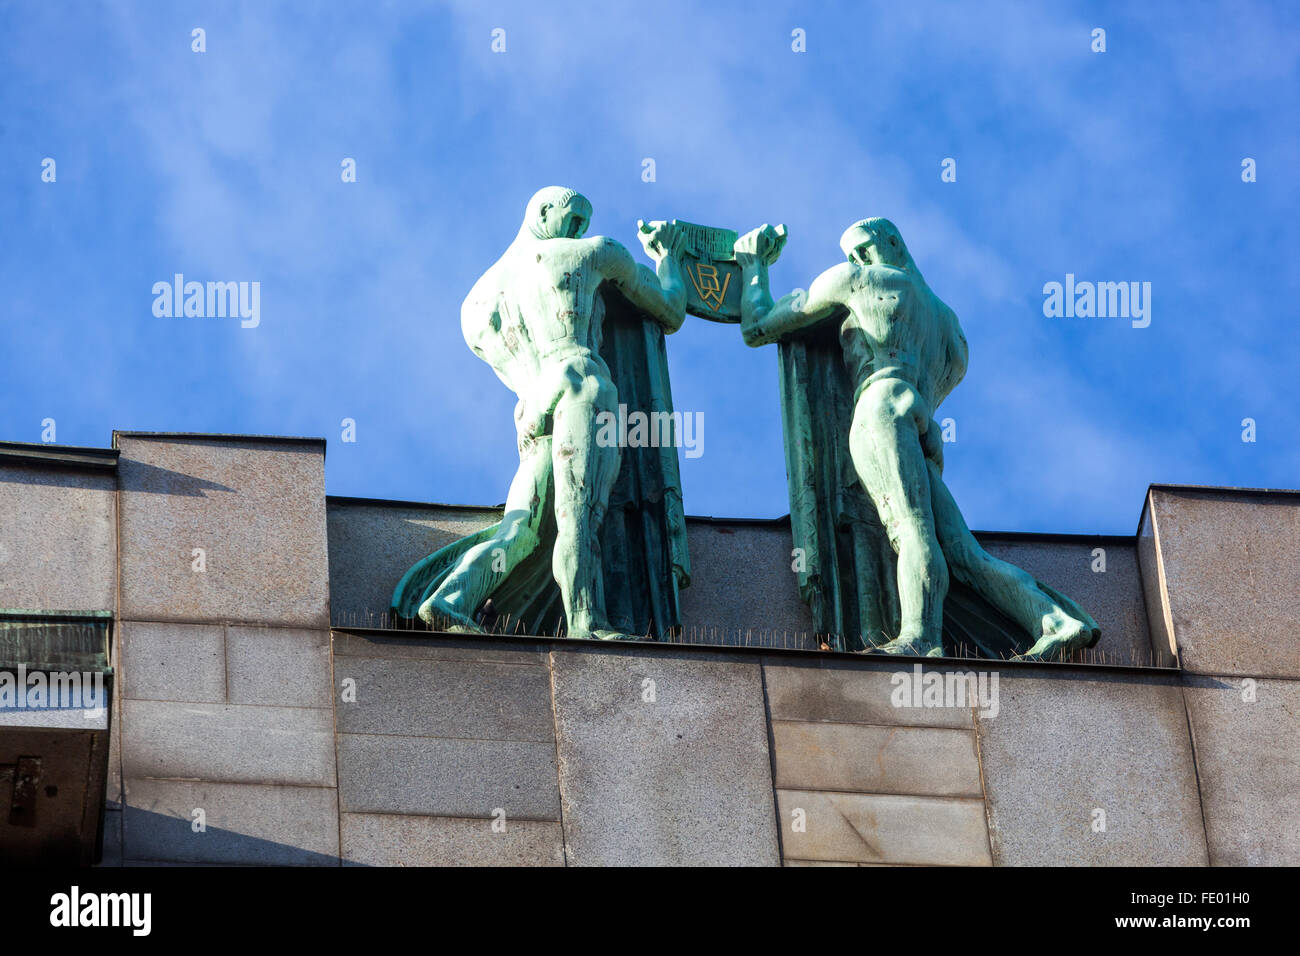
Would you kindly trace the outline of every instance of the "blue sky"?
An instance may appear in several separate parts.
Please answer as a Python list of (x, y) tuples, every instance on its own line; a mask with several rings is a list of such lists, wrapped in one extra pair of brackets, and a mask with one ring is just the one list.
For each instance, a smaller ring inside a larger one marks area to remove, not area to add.
[[(945, 474), (972, 527), (1002, 531), (1132, 532), (1149, 482), (1300, 487), (1298, 195), (1300, 11), (1294, 4), (802, 4), (141, 3), (17, 2), (0, 5), (0, 289), (0, 439), (39, 442), (44, 418), (55, 419), (59, 443), (107, 446), (112, 428), (326, 436), (330, 494), (480, 504), (501, 502), (516, 463), (510, 394), (462, 342), (457, 312), (465, 293), (514, 236), (528, 195), (544, 184), (574, 185), (594, 202), (593, 234), (612, 235), (634, 250), (637, 218), (676, 218), (745, 230), (763, 222), (786, 222), (791, 239), (772, 276), (777, 293), (803, 285), (839, 259), (838, 236), (852, 220), (879, 214), (895, 220), (931, 286), (959, 315), (971, 346), (970, 372), (939, 413), (958, 422)], [(668, 342), (677, 408), (704, 414), (704, 455), (681, 461), (686, 507), (691, 514), (769, 518), (787, 512), (774, 349), (747, 350), (736, 328), (693, 319)], [(180, 271), (189, 279), (261, 282), (261, 322), (154, 317), (152, 285)], [(1082, 280), (1151, 282), (1151, 326), (1137, 330), (1124, 318), (1045, 318), (1042, 287), (1070, 273)], [(356, 159), (358, 183), (340, 182), (342, 158)], [(941, 160), (957, 159), (957, 182), (941, 182)], [(207, 53), (191, 52), (192, 28), (206, 30)], [(1242, 158), (1256, 160), (1258, 182), (1242, 183)], [(41, 182), (43, 158), (56, 159), (57, 182)], [(340, 441), (342, 419), (356, 420), (356, 443)], [(1106, 53), (1091, 51), (1093, 28), (1106, 29)], [(1241, 441), (1243, 418), (1256, 420), (1257, 441)], [(506, 52), (491, 52), (493, 28), (505, 29)], [(791, 51), (793, 29), (806, 31), (806, 53)], [(641, 181), (645, 157), (656, 160), (656, 182)]]

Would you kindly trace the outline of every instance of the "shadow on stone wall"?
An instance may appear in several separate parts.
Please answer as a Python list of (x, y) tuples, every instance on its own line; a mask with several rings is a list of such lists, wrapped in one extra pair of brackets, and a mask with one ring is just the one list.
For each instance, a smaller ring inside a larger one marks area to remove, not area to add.
[[(289, 843), (254, 836), (231, 829), (208, 825), (204, 832), (194, 832), (192, 819), (167, 815), (128, 805), (121, 811), (126, 864), (141, 863), (156, 865), (166, 863), (185, 864), (308, 866), (338, 866), (339, 856), (310, 851)], [(284, 838), (291, 841), (296, 835), (287, 831)], [(106, 854), (105, 865), (113, 863)]]

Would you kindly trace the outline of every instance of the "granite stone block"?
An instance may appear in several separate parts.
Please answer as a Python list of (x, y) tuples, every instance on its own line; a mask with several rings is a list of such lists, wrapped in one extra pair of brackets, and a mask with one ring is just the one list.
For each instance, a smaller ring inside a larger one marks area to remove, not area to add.
[(0, 607), (39, 610), (112, 610), (115, 606), (116, 568), (116, 492), (113, 473), (79, 471), (66, 468), (12, 465), (0, 465), (0, 601)]
[(1229, 677), (1187, 676), (1185, 691), (1193, 734), (1211, 863), (1217, 866), (1300, 866), (1300, 681), (1258, 680)]
[[(259, 865), (338, 865), (339, 824), (336, 792), (333, 788), (159, 780), (128, 779), (123, 825), (126, 862)], [(195, 826), (202, 819), (203, 831), (195, 832)]]
[[(118, 434), (121, 526), (121, 616), (128, 620), (257, 623), (328, 628), (329, 587), (324, 500), (323, 442), (313, 440), (277, 440), (234, 437)], [(205, 571), (194, 570), (195, 548), (204, 550)]]
[[(767, 631), (775, 645), (793, 648), (816, 648), (811, 612), (799, 597), (796, 576), (792, 569), (792, 539), (788, 522), (764, 523), (709, 521), (688, 518), (686, 524), (692, 571), (691, 586), (681, 591), (680, 608), (685, 630), (718, 634), (700, 642), (743, 643), (736, 633), (758, 635)], [(736, 581), (743, 575), (744, 587), (736, 587)]]
[(562, 827), (554, 822), (505, 820), (505, 830), (498, 832), (492, 829), (493, 820), (426, 816), (344, 813), (341, 819), (344, 865), (382, 866), (564, 866)]
[(145, 700), (221, 703), (226, 700), (225, 634), (221, 625), (195, 625), (168, 623), (127, 622), (120, 625), (121, 649), (121, 684), (125, 696), (132, 699)]
[(437, 815), (473, 818), (490, 817), (497, 808), (504, 809), (508, 819), (555, 821), (561, 819), (553, 742), (468, 740), (399, 736), (340, 734), (338, 738), (341, 807), (348, 812)]
[[(763, 664), (768, 706), (773, 720), (824, 721), (918, 727), (973, 728), (972, 706), (895, 707), (895, 693), (903, 680), (914, 681), (916, 663), (865, 658), (859, 661), (830, 660), (794, 661), (789, 657), (766, 657)], [(922, 674), (965, 675), (976, 669), (923, 664)]]
[(755, 658), (744, 660), (703, 652), (557, 645), (552, 657), (557, 738), (568, 863), (582, 865), (775, 865), (779, 862), (773, 810), (769, 755), (759, 663)]
[(994, 857), (998, 865), (1086, 865), (1090, 866), (1205, 865), (1206, 852), (1196, 774), (1183, 699), (1177, 677), (1131, 673), (1108, 673), (1056, 666), (1040, 668), (1007, 668), (1001, 673), (998, 716), (977, 720)]
[(777, 790), (785, 856), (795, 860), (959, 866), (985, 866), (992, 865), (983, 800), (792, 790)]
[(332, 707), (329, 631), (267, 627), (246, 627), (232, 626), (227, 629), (225, 647), (229, 702), (237, 704), (257, 704), (293, 707)]
[[(1152, 514), (1158, 563), (1154, 569), (1161, 579), (1168, 617), (1184, 670), (1190, 673), (1300, 679), (1300, 559), (1300, 493), (1251, 492), (1243, 489), (1199, 490), (1155, 486), (1150, 490), (1146, 508)], [(1143, 569), (1151, 572), (1151, 561)]]
[(773, 721), (772, 728), (775, 758), (775, 786), (786, 789), (851, 791), (918, 795), (983, 797), (975, 736), (972, 731), (918, 727), (883, 727), (874, 725)]
[(306, 786), (335, 786), (334, 724), (330, 710), (301, 708), (125, 700), (123, 704), (123, 773), (126, 779), (147, 777), (247, 783), (282, 783)]
[(340, 657), (336, 659), (336, 681), (355, 680), (356, 702), (341, 700), (337, 707), (338, 728), (343, 733), (379, 734), (544, 742), (553, 746), (554, 736), (549, 674), (545, 668), (522, 664), (451, 660), (399, 660)]

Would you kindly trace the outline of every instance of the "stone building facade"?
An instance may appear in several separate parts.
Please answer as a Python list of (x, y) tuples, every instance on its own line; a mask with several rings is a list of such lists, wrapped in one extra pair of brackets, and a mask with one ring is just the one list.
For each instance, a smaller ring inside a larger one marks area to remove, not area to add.
[[(112, 702), (98, 713), (0, 708), (0, 859), (73, 859), (104, 864), (726, 864), (743, 865), (1300, 864), (1300, 496), (1293, 492), (1152, 485), (1134, 536), (978, 535), (986, 547), (1078, 599), (1104, 628), (1097, 651), (1068, 664), (888, 659), (821, 652), (795, 588), (786, 521), (689, 520), (693, 584), (681, 594), (686, 628), (679, 643), (587, 643), (518, 634), (475, 638), (391, 629), (385, 613), (394, 583), (419, 556), (494, 520), (495, 510), (325, 496), (323, 440), (116, 432), (111, 450), (0, 443), (0, 670), (101, 672)], [(969, 673), (981, 695), (953, 698)]]

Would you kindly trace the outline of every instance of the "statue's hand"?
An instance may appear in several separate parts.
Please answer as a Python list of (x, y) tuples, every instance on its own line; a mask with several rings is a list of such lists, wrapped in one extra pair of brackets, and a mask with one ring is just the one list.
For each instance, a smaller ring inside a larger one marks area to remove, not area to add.
[(550, 412), (543, 404), (535, 403), (520, 399), (515, 406), (515, 421), (520, 451), (525, 450), (525, 446), (531, 447), (537, 438), (549, 433), (548, 422)]
[(676, 258), (680, 252), (683, 240), (682, 232), (674, 224), (664, 221), (647, 222), (638, 220), (638, 236), (647, 255), (657, 263), (668, 257)]
[(787, 237), (787, 233), (784, 225), (773, 226), (765, 224), (737, 238), (733, 247), (737, 263), (744, 269), (756, 266), (760, 263), (769, 265), (775, 262), (784, 247)]
[(784, 225), (775, 227), (765, 224), (737, 238), (733, 245), (733, 254), (743, 273), (744, 288), (741, 299), (741, 330), (743, 339), (748, 346), (755, 347), (762, 344), (766, 336), (763, 326), (764, 318), (772, 311), (773, 303), (769, 288), (767, 266), (776, 260), (785, 242), (786, 234)]
[(766, 224), (739, 237), (732, 246), (737, 263), (744, 269), (748, 269), (766, 261), (766, 255), (768, 240), (767, 232), (771, 227)]
[(765, 261), (769, 266), (776, 262), (784, 248), (788, 237), (788, 233), (784, 224), (780, 224), (769, 228), (767, 233), (768, 239)]

